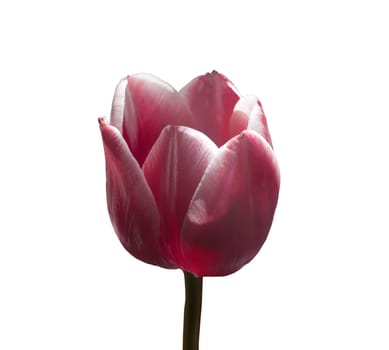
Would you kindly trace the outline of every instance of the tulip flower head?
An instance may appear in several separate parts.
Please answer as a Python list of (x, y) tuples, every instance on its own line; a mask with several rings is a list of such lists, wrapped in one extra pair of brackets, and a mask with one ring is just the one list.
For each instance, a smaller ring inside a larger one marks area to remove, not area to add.
[(259, 100), (253, 96), (241, 96), (231, 82), (224, 76), (214, 71), (194, 79), (178, 91), (167, 83), (149, 74), (137, 74), (124, 78), (119, 82), (114, 95), (110, 120), (99, 118), (105, 154), (107, 181), (106, 185), (108, 210), (115, 231), (126, 250), (135, 257), (147, 263), (166, 268), (179, 268), (196, 276), (223, 276), (235, 272), (253, 259), (267, 238), (272, 222), (277, 203), (280, 181), (279, 170), (265, 116)]

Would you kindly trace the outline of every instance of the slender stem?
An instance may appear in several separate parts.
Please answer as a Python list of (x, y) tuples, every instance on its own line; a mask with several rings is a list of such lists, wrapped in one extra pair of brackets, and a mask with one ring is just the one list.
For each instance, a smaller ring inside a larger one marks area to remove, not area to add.
[(192, 274), (184, 271), (185, 283), (185, 304), (184, 317), (183, 340), (183, 350), (199, 350), (199, 341), (200, 323), (201, 317), (202, 295), (202, 277), (196, 277)]

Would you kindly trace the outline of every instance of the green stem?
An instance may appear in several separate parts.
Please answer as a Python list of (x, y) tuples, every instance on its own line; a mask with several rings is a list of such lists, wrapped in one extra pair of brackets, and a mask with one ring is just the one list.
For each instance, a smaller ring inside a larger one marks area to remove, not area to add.
[(196, 277), (192, 274), (184, 271), (185, 283), (185, 304), (184, 317), (183, 340), (183, 350), (199, 350), (199, 343), (200, 321), (201, 317), (202, 295), (202, 277)]

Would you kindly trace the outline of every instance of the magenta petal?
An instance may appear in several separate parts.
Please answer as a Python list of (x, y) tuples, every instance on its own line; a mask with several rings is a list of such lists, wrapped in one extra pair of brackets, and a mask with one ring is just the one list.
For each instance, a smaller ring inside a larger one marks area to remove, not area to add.
[(217, 146), (206, 136), (200, 132), (187, 127), (179, 127), (169, 126), (164, 128), (160, 136), (151, 150), (143, 166), (143, 171), (146, 179), (153, 193), (160, 212), (161, 221), (161, 230), (167, 245), (163, 248), (169, 252), (168, 256), (179, 265), (182, 265), (182, 260), (180, 248), (180, 232), (183, 221), (186, 215), (189, 204), (206, 168), (218, 150)]
[(272, 145), (271, 137), (267, 125), (267, 121), (260, 102), (256, 97), (251, 95), (247, 95), (242, 97), (235, 106), (230, 122), (230, 137), (236, 136), (244, 130), (252, 130), (257, 132), (264, 137), (271, 147)]
[(235, 105), (239, 99), (239, 95), (236, 89), (230, 81), (224, 76), (215, 71), (198, 77), (181, 89), (180, 93), (185, 97), (194, 116), (195, 128), (203, 132), (219, 146), (223, 145), (229, 138), (229, 121)]
[(257, 253), (266, 239), (272, 223), (278, 197), (280, 178), (278, 164), (271, 148), (264, 138), (252, 131), (245, 131), (223, 146), (218, 154), (209, 165), (189, 207), (188, 213), (182, 228), (182, 250), (187, 263), (186, 268), (191, 272), (199, 276), (218, 276), (225, 275), (235, 272), (252, 259)]
[(145, 262), (163, 267), (169, 268), (176, 267), (166, 260), (160, 247), (160, 220), (158, 210), (152, 194), (148, 186), (141, 170), (137, 162), (131, 153), (125, 141), (119, 131), (114, 127), (106, 123), (103, 119), (99, 119), (104, 146), (106, 162), (107, 188), (107, 197), (108, 209), (113, 226), (123, 246), (135, 257)]
[(167, 83), (149, 74), (137, 74), (128, 77), (127, 82), (128, 82), (125, 94), (125, 101), (123, 131), (123, 135), (139, 164), (142, 165), (148, 153), (164, 127), (168, 125), (177, 125), (192, 126), (193, 117), (185, 101), (177, 91)]

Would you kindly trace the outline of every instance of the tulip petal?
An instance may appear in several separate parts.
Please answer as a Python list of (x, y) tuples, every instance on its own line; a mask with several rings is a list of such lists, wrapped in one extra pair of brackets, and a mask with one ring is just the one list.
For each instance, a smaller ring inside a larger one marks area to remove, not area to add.
[(159, 225), (160, 227), (160, 220), (158, 210), (152, 194), (137, 162), (131, 153), (125, 141), (119, 131), (114, 127), (108, 124), (101, 118), (99, 120), (104, 146), (106, 162), (107, 184), (107, 197), (108, 209), (113, 226), (121, 242), (128, 252), (137, 258), (145, 262), (163, 267), (170, 268), (177, 267), (165, 259), (161, 250)]
[(204, 133), (216, 143), (219, 147), (225, 143), (229, 138), (229, 121), (235, 105), (239, 99), (239, 95), (233, 84), (224, 76), (215, 71), (196, 78), (180, 90), (181, 95), (185, 97), (194, 116), (195, 128)]
[(257, 132), (264, 137), (271, 147), (273, 148), (270, 134), (268, 128), (267, 121), (260, 102), (255, 96), (250, 95), (246, 95), (241, 98), (237, 103), (234, 108), (230, 122), (230, 136), (231, 138), (239, 134), (244, 130), (253, 130)]
[(191, 201), (181, 232), (183, 253), (186, 260), (185, 269), (199, 276), (221, 276), (235, 272), (252, 259), (257, 253), (266, 239), (271, 226), (278, 197), (279, 185), (279, 168), (274, 154), (271, 148), (264, 138), (252, 131), (244, 131), (223, 146), (208, 167)]
[(127, 78), (122, 78), (116, 87), (112, 103), (110, 119), (110, 124), (114, 126), (118, 129), (121, 134), (123, 133), (123, 119), (125, 100), (125, 93), (127, 85)]
[(123, 120), (123, 135), (129, 146), (132, 153), (140, 165), (142, 165), (148, 153), (164, 127), (168, 125), (177, 125), (192, 126), (193, 116), (181, 95), (171, 86), (167, 83), (149, 74), (137, 74), (128, 77), (127, 82), (127, 87), (125, 93), (124, 122)]
[(218, 151), (217, 146), (206, 136), (200, 132), (187, 127), (166, 126), (163, 130), (160, 136), (151, 150), (143, 165), (143, 169), (144, 175), (153, 193), (154, 197), (159, 209), (161, 220), (161, 231), (167, 244), (164, 248), (168, 257), (173, 261), (180, 265), (182, 261), (180, 247), (180, 232), (182, 224), (187, 212), (189, 204), (196, 189), (208, 165)]

